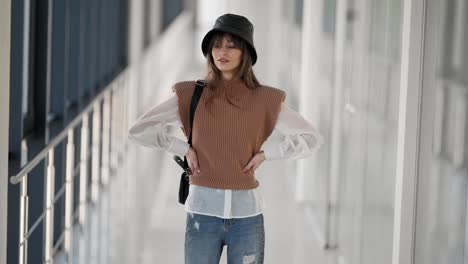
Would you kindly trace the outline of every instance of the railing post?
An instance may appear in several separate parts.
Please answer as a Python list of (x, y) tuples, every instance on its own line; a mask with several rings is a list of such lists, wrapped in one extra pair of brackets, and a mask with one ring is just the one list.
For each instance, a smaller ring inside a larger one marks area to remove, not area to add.
[[(116, 131), (116, 132), (118, 136), (118, 142), (119, 146), (118, 151), (118, 162), (120, 163), (121, 158), (121, 154), (123, 151), (123, 143), (122, 145), (123, 140), (123, 136), (122, 132), (123, 130), (124, 114), (120, 114), (118, 120), (118, 131)], [(125, 113), (123, 109), (125, 107), (125, 103), (123, 99), (123, 87), (120, 87), (117, 94), (119, 105), (121, 105), (123, 107), (120, 109), (121, 113)], [(121, 80), (121, 83), (123, 83), (123, 80)]]
[(111, 91), (111, 107), (110, 124), (111, 128), (110, 141), (110, 168), (116, 168), (118, 163), (117, 162), (117, 157), (116, 153), (117, 153), (116, 131), (117, 125), (116, 127), (117, 122), (116, 121), (118, 108), (117, 107), (117, 100), (116, 96), (118, 87), (118, 82), (116, 82), (116, 88)]
[(46, 190), (45, 213), (45, 244), (44, 248), (45, 264), (53, 264), (53, 236), (54, 214), (54, 206), (55, 184), (55, 179), (54, 156), (54, 148), (50, 148), (48, 158), (47, 160), (48, 162), (46, 180)]
[[(122, 117), (121, 112), (121, 108), (120, 110), (118, 106), (120, 106), (122, 102), (121, 103), (120, 97), (121, 87), (117, 88), (119, 89), (116, 89), (114, 97), (115, 97), (115, 101), (114, 104), (116, 107), (116, 114), (115, 114), (113, 122), (115, 123), (113, 132), (115, 140), (115, 146), (114, 150), (115, 164), (117, 167), (119, 164), (119, 156), (121, 151), (120, 146), (121, 148), (120, 139), (120, 126)], [(120, 85), (121, 81), (119, 79), (119, 87)]]
[(70, 129), (68, 132), (68, 137), (66, 157), (66, 171), (65, 204), (65, 225), (64, 244), (64, 248), (67, 258), (67, 263), (70, 264), (72, 263), (73, 256), (72, 251), (72, 237), (73, 215), (73, 191), (74, 179), (73, 175), (74, 169), (74, 130)]
[[(28, 232), (28, 211), (29, 206), (28, 201), (28, 177), (26, 174), (21, 183), (20, 188), (20, 224), (19, 241), (20, 245), (19, 250), (19, 263), (23, 264), (27, 263), (27, 242), (26, 235)], [(21, 145), (21, 166), (25, 166), (27, 163), (27, 147), (26, 140), (22, 140)]]
[(107, 185), (109, 178), (110, 172), (109, 168), (110, 164), (110, 147), (109, 149), (110, 143), (110, 109), (111, 105), (110, 98), (110, 92), (104, 96), (103, 113), (103, 120), (102, 143), (102, 156), (101, 177), (101, 181), (103, 185)]
[(79, 211), (79, 222), (82, 228), (84, 226), (86, 217), (87, 180), (88, 180), (88, 157), (89, 135), (89, 120), (87, 112), (83, 117), (82, 121), (81, 134), (80, 162), (80, 180)]
[(93, 116), (93, 120), (92, 149), (92, 175), (91, 194), (92, 202), (97, 203), (99, 196), (100, 174), (100, 143), (101, 117), (100, 102), (96, 102), (94, 106)]
[(121, 143), (123, 147), (122, 152), (122, 156), (126, 150), (127, 144), (128, 124), (128, 77), (129, 76), (125, 75), (122, 88), (123, 92), (123, 98), (122, 102), (123, 106), (123, 123), (121, 132), (122, 134), (122, 139)]

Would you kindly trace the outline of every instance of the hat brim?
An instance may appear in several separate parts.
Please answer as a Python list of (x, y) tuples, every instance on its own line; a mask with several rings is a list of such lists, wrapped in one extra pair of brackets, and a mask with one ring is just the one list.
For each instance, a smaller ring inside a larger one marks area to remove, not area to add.
[(207, 56), (208, 48), (209, 43), (212, 37), (217, 33), (227, 33), (232, 34), (244, 40), (248, 47), (250, 54), (252, 58), (252, 66), (256, 63), (257, 59), (257, 54), (255, 48), (249, 41), (244, 38), (238, 33), (236, 31), (225, 28), (221, 29), (217, 28), (216, 29), (212, 29), (206, 33), (202, 41), (202, 45), (201, 46), (203, 54), (205, 57)]

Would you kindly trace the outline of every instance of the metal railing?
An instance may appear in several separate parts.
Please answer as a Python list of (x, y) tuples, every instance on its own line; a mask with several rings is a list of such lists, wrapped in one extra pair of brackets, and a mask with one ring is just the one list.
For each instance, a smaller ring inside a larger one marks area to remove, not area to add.
[[(100, 190), (109, 183), (112, 171), (116, 170), (125, 152), (125, 141), (127, 137), (127, 113), (125, 100), (128, 86), (128, 69), (126, 69), (96, 96), (80, 114), (75, 118), (38, 154), (30, 161), (26, 162), (27, 152), (27, 146), (25, 141), (22, 142), (21, 164), (22, 168), (19, 173), (9, 179), (12, 184), (20, 184), (20, 214), (19, 251), (19, 264), (28, 263), (28, 240), (31, 235), (42, 223), (44, 227), (44, 263), (52, 264), (58, 249), (62, 244), (67, 263), (73, 263), (72, 245), (74, 220), (77, 219), (80, 226), (85, 227), (87, 207), (88, 203), (98, 203)], [(42, 213), (31, 226), (29, 226), (28, 215), (29, 210), (28, 191), (28, 174), (42, 162), (46, 161), (47, 168), (45, 176), (45, 205)], [(57, 193), (55, 193), (55, 181), (54, 150), (61, 143), (66, 141), (66, 150), (65, 181)], [(64, 228), (58, 239), (54, 244), (54, 204), (65, 195)], [(75, 165), (75, 153), (74, 130), (81, 128), (80, 151), (80, 163)], [(79, 202), (75, 211), (73, 207), (74, 191), (74, 178), (80, 174), (78, 190), (79, 194)], [(91, 184), (88, 183), (88, 168), (91, 164)], [(89, 124), (90, 120), (92, 124), (91, 144), (90, 146)], [(89, 194), (91, 199), (87, 199)]]

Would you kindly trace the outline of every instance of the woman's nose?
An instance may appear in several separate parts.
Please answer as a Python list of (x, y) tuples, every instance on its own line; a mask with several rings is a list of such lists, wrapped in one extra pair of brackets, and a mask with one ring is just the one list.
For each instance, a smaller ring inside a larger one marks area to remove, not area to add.
[(228, 50), (227, 47), (223, 46), (221, 48), (220, 46), (219, 53), (219, 54), (224, 55), (222, 54), (226, 54)]

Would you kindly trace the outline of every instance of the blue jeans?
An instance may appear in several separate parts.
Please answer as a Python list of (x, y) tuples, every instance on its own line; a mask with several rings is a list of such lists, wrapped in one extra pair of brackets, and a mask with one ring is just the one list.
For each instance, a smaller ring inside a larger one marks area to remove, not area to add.
[(262, 214), (251, 217), (243, 218), (225, 219), (217, 217), (191, 213), (187, 213), (185, 239), (185, 264), (219, 264), (224, 244), (227, 246), (227, 260), (228, 264), (263, 264), (264, 258), (264, 251), (265, 237), (263, 217)]

